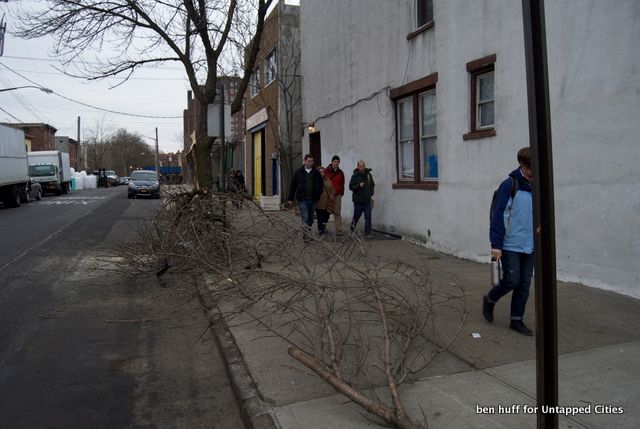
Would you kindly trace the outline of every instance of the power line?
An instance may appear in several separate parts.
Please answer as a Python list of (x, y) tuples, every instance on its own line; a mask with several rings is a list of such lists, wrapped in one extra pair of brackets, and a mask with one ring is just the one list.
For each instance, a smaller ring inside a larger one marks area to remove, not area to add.
[[(187, 81), (187, 78), (163, 78), (141, 77), (129, 77), (128, 80), (138, 80), (161, 81)], [(47, 72), (38, 70), (32, 70), (12, 69), (17, 72), (34, 73), (48, 75), (53, 75), (71, 77), (65, 73), (57, 72), (50, 72), (52, 71)]]
[[(13, 59), (26, 60), (43, 61), (45, 62), (60, 63), (60, 61), (55, 59), (48, 58), (34, 57), (12, 56), (4, 55), (3, 58)], [(179, 67), (173, 67), (159, 66), (155, 68), (169, 70), (184, 71), (184, 69)], [(83, 64), (92, 65), (105, 65), (98, 62), (83, 61)]]
[[(91, 108), (109, 113), (126, 116), (135, 117), (154, 119), (179, 119), (183, 116), (168, 116), (146, 115), (135, 114), (117, 111), (109, 109), (102, 108), (67, 97), (54, 91), (52, 91), (53, 94), (68, 101)], [(0, 67), (1, 66), (14, 73), (33, 84), (40, 87), (44, 86), (28, 78), (14, 70), (2, 63), (0, 63)]]
[(21, 123), (23, 123), (23, 121), (22, 121), (11, 114), (1, 107), (0, 106), (0, 110), (1, 110), (15, 120)]

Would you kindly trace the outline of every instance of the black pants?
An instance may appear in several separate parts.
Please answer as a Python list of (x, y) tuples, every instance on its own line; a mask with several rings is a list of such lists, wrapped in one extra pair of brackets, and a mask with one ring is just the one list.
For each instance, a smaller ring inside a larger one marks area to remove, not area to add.
[(328, 210), (320, 209), (315, 209), (316, 214), (318, 229), (318, 233), (322, 234), (326, 232), (326, 225), (330, 217), (330, 214)]

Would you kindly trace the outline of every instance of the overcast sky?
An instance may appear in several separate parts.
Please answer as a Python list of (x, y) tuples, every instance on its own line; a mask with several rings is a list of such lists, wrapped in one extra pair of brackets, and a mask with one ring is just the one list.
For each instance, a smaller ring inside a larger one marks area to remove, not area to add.
[[(94, 82), (89, 82), (67, 76), (53, 67), (61, 68), (57, 59), (49, 56), (53, 39), (22, 40), (9, 34), (16, 26), (9, 14), (5, 17), (7, 24), (4, 53), (0, 60), (0, 89), (33, 84), (28, 79), (65, 97), (108, 110), (139, 115), (174, 117), (178, 118), (143, 118), (104, 112), (66, 100), (54, 94), (48, 94), (32, 88), (0, 92), (0, 115), (0, 122), (31, 122), (44, 122), (56, 128), (58, 137), (66, 135), (77, 138), (77, 116), (81, 118), (81, 140), (95, 125), (96, 121), (105, 121), (113, 130), (121, 128), (150, 137), (155, 137), (155, 127), (158, 127), (160, 151), (173, 152), (182, 148), (182, 113), (186, 106), (187, 92), (189, 85), (183, 68), (178, 64), (167, 64), (156, 69), (146, 69), (138, 71), (131, 80), (113, 89), (109, 88), (121, 81), (116, 79)], [(0, 17), (11, 5), (0, 1)]]
[[(155, 128), (158, 127), (160, 151), (173, 152), (182, 149), (182, 112), (186, 108), (187, 92), (190, 88), (184, 70), (179, 63), (168, 63), (158, 68), (139, 70), (130, 80), (114, 88), (122, 80), (114, 79), (92, 82), (67, 76), (57, 70), (62, 68), (58, 60), (49, 56), (54, 41), (48, 37), (35, 40), (25, 40), (14, 37), (10, 33), (17, 28), (13, 18), (8, 12), (4, 18), (7, 25), (4, 53), (0, 60), (0, 89), (35, 84), (45, 87), (64, 97), (104, 109), (135, 115), (154, 116), (166, 118), (146, 118), (106, 112), (72, 102), (54, 94), (47, 94), (36, 89), (29, 88), (0, 92), (0, 122), (43, 122), (57, 128), (57, 136), (77, 137), (77, 117), (81, 116), (81, 140), (90, 134), (90, 129), (94, 128), (97, 122), (103, 121), (113, 130), (121, 128), (149, 137), (155, 137)], [(16, 3), (4, 3), (0, 0), (0, 17), (10, 9), (15, 10)], [(42, 3), (28, 0), (21, 0), (21, 7), (42, 7)], [(287, 4), (299, 4), (299, 0), (285, 0)]]

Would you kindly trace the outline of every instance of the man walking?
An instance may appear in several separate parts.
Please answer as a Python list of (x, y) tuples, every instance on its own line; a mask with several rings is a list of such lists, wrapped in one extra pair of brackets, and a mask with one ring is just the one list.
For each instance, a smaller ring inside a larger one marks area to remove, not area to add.
[(316, 204), (315, 208), (318, 230), (319, 236), (323, 236), (327, 234), (326, 225), (329, 219), (330, 215), (334, 210), (335, 192), (331, 181), (326, 174), (326, 169), (320, 166), (317, 170), (323, 179), (323, 191), (319, 200)]
[(362, 214), (364, 213), (365, 221), (365, 238), (372, 238), (371, 216), (372, 208), (372, 197), (374, 193), (375, 184), (371, 174), (371, 169), (367, 168), (364, 160), (359, 160), (357, 166), (354, 171), (349, 184), (349, 188), (353, 193), (352, 197), (354, 204), (354, 215), (349, 229), (353, 232)]
[(303, 238), (305, 242), (309, 242), (310, 238), (310, 233), (314, 218), (314, 204), (318, 202), (323, 190), (323, 180), (319, 172), (313, 168), (314, 160), (310, 153), (304, 156), (304, 165), (294, 172), (290, 186), (288, 197), (288, 202), (293, 202), (294, 198), (298, 202), (303, 224)]
[(342, 197), (344, 194), (345, 180), (345, 176), (343, 172), (339, 167), (340, 159), (338, 155), (333, 155), (331, 163), (325, 170), (325, 174), (332, 182), (335, 194), (333, 202), (334, 206), (334, 211), (333, 211), (336, 235), (342, 234), (341, 202)]
[(490, 228), (491, 256), (502, 264), (503, 277), (498, 285), (493, 287), (483, 298), (483, 316), (487, 321), (492, 322), (495, 303), (507, 293), (512, 292), (511, 305), (511, 317), (510, 328), (525, 336), (532, 336), (534, 332), (523, 323), (523, 318), (528, 297), (534, 263), (532, 191), (531, 186), (532, 175), (530, 149), (526, 147), (518, 151), (517, 158), (520, 167), (510, 173), (508, 178), (501, 183), (496, 196), (494, 214), (491, 219)]

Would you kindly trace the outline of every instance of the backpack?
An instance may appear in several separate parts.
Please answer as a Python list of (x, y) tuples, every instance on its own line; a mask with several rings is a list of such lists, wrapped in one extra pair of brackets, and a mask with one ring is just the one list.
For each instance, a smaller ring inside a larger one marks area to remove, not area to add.
[[(493, 220), (495, 213), (496, 206), (497, 202), (497, 197), (499, 189), (499, 187), (494, 191), (490, 207), (490, 225)], [(518, 189), (518, 184), (517, 180), (513, 176), (509, 176), (511, 179), (512, 183), (511, 194), (510, 192), (511, 199), (513, 199)]]

